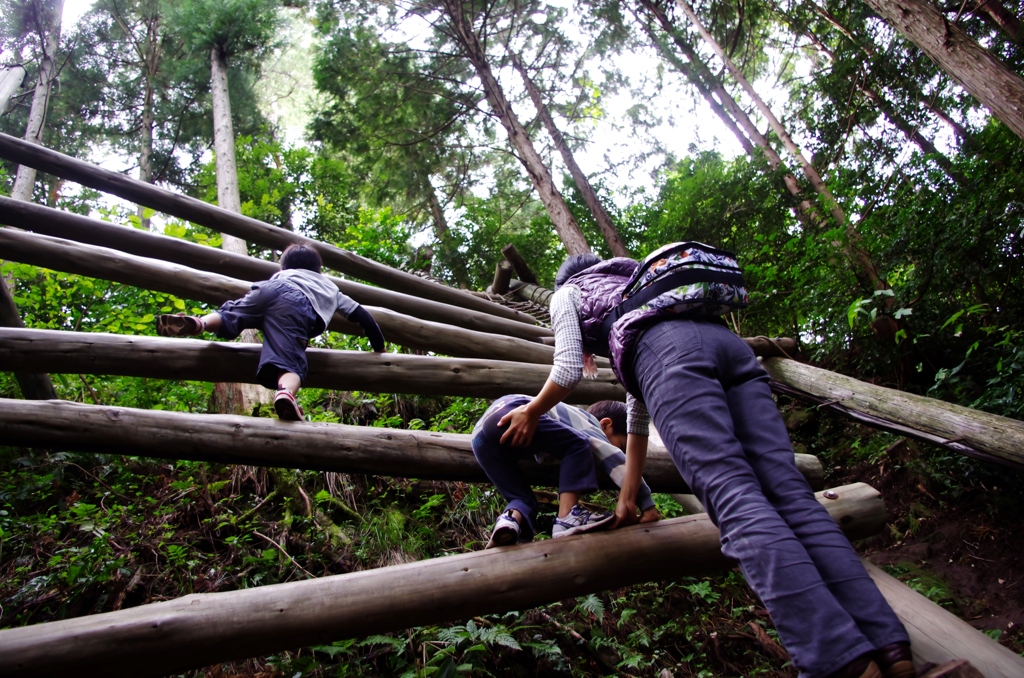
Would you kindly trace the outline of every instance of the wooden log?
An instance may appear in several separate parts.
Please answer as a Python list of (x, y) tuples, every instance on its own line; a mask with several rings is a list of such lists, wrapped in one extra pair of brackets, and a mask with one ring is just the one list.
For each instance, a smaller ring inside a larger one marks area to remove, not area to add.
[(496, 265), (493, 280), (489, 292), (498, 295), (505, 295), (508, 291), (512, 272), (512, 268), (508, 262), (504, 260), (499, 260)]
[(300, 242), (316, 248), (327, 267), (383, 287), (463, 308), (468, 308), (533, 325), (537, 321), (528, 315), (386, 266), (347, 251), (221, 208), (187, 196), (180, 195), (37, 145), (0, 133), (0, 157), (106, 192), (179, 218), (194, 222), (266, 247), (283, 249), (290, 244)]
[[(732, 563), (721, 554), (717, 530), (706, 516), (690, 516), (611, 531), (481, 551), (355, 573), (220, 593), (197, 594), (136, 608), (0, 631), (0, 674), (12, 678), (61, 675), (92, 676), (130, 675), (137, 678), (165, 675), (217, 663), (294, 648), (430, 624), (438, 625), (479, 615), (519, 610), (636, 583), (705, 574), (730, 568)], [(824, 503), (852, 540), (876, 534), (885, 524), (884, 506), (877, 492), (863, 483), (836, 489), (841, 499)]]
[[(207, 415), (78, 404), (64, 401), (31, 402), (0, 399), (0, 437), (8, 446), (35, 447), (245, 465), (298, 468), (313, 470), (472, 482), (489, 482), (472, 453), (470, 435), (305, 422), (282, 422), (278, 420), (230, 415)], [(652, 449), (644, 477), (654, 492), (688, 492), (688, 488), (664, 451)], [(531, 484), (558, 487), (558, 468), (526, 459), (520, 464)], [(617, 488), (608, 477), (599, 478), (604, 489)], [(803, 460), (803, 467), (814, 466), (809, 460)]]
[[(50, 236), (113, 249), (143, 257), (153, 258), (248, 281), (265, 280), (281, 269), (278, 264), (146, 231), (89, 218), (39, 205), (0, 196), (0, 223)], [(364, 305), (383, 307), (418, 318), (452, 325), (477, 331), (501, 334), (531, 340), (553, 336), (550, 329), (385, 289), (331, 276), (332, 280), (342, 292)]]
[[(39, 365), (48, 365), (54, 373), (121, 375), (163, 379), (254, 383), (261, 346), (251, 344), (205, 341), (196, 339), (0, 328), (0, 370), (33, 369)], [(537, 393), (549, 375), (550, 367), (538, 364), (481, 359), (456, 358), (317, 349), (307, 349), (309, 372), (305, 387), (443, 396), (448, 395), (493, 398), (516, 392)], [(610, 370), (600, 370), (597, 379), (582, 381), (570, 398), (571, 402), (590, 403), (605, 399), (624, 400), (625, 393)]]
[(768, 358), (763, 363), (773, 381), (788, 389), (788, 393), (827, 404), (845, 414), (856, 416), (866, 423), (946, 446), (968, 455), (1020, 469), (1024, 467), (1024, 422), (1011, 419), (941, 401), (878, 386), (788, 359)]
[[(24, 398), (32, 400), (45, 400), (57, 398), (52, 382), (46, 373), (27, 372), (19, 368), (11, 368)], [(6, 281), (0, 276), (0, 327), (23, 329), (24, 325)]]
[(513, 280), (510, 284), (511, 288), (515, 294), (525, 300), (534, 302), (543, 306), (550, 306), (550, 299), (554, 292), (549, 289), (525, 282)]
[(929, 669), (924, 674), (919, 674), (921, 678), (985, 678), (985, 676), (966, 660), (952, 660), (940, 666)]
[(522, 282), (537, 285), (539, 284), (537, 277), (518, 251), (514, 244), (510, 243), (502, 248), (502, 253), (506, 260), (516, 272), (517, 276)]
[(865, 567), (891, 606), (903, 622), (910, 636), (915, 663), (919, 666), (926, 663), (943, 664), (958, 659), (966, 659), (987, 678), (1018, 678), (1024, 675), (1024, 659), (888, 574), (868, 561), (864, 560)]
[[(169, 293), (185, 298), (217, 305), (244, 295), (251, 287), (249, 282), (164, 262), (116, 252), (112, 250), (41, 235), (0, 228), (0, 249), (12, 260)], [(495, 335), (417, 319), (385, 309), (367, 306), (389, 341), (413, 348), (464, 357), (482, 357), (548, 364), (552, 362), (553, 349), (542, 344), (513, 337)], [(328, 329), (348, 334), (362, 334), (361, 328), (336, 314)]]

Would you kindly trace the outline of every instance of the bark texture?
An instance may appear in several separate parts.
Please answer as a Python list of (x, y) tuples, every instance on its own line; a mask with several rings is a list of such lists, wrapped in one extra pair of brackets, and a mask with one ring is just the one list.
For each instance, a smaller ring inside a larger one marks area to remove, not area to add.
[(865, 0), (883, 19), (921, 49), (925, 54), (946, 71), (966, 90), (991, 111), (994, 116), (1005, 124), (1020, 137), (1024, 139), (1024, 79), (1008, 69), (960, 28), (948, 22), (933, 4), (924, 0)]
[(316, 249), (327, 267), (389, 289), (464, 308), (468, 308), (533, 325), (538, 324), (535, 319), (526, 314), (474, 296), (383, 265), (350, 252), (224, 209), (187, 196), (180, 195), (37, 145), (0, 133), (0, 157), (37, 168), (55, 175), (154, 209), (270, 248), (281, 249), (294, 242), (302, 242)]
[(507, 133), (511, 143), (534, 185), (563, 244), (569, 254), (590, 253), (591, 249), (577, 223), (564, 201), (542, 159), (536, 150), (528, 134), (516, 115), (491, 69), (484, 49), (473, 28), (471, 20), (466, 17), (461, 0), (443, 0), (442, 5), (448, 17), (453, 37), (461, 46), (465, 56), (472, 64), (482, 84), (487, 101)]
[(509, 52), (514, 67), (519, 73), (542, 122), (553, 142), (597, 224), (613, 257), (627, 257), (631, 256), (609, 215), (586, 176), (578, 164), (562, 133), (558, 128), (544, 100), (541, 92), (516, 55)]
[[(870, 415), (882, 421), (874, 423), (894, 422), (929, 435), (938, 443), (959, 443), (965, 453), (976, 451), (978, 456), (1024, 469), (1024, 422), (1006, 418), (941, 401), (878, 386), (788, 359), (772, 358), (764, 361), (764, 365), (773, 380), (851, 411)], [(956, 445), (946, 445), (956, 450)], [(912, 436), (913, 431), (904, 431)]]
[[(31, 203), (23, 202), (0, 196), (0, 223), (46, 235), (117, 250), (142, 257), (161, 260), (254, 282), (267, 279), (281, 269), (278, 264), (193, 243), (180, 239), (130, 228)], [(472, 330), (516, 337), (533, 341), (553, 336), (550, 329), (426, 299), (335, 277), (330, 277), (340, 291), (364, 305), (385, 307), (414, 317)]]
[[(474, 552), (361, 572), (222, 593), (200, 594), (120, 611), (0, 631), (0, 674), (14, 678), (75, 674), (79, 676), (159, 676), (226, 661), (293, 648), (513, 610), (519, 610), (631, 584), (705, 574), (728, 569), (734, 565), (721, 554), (718, 531), (707, 516), (689, 516), (612, 531)], [(885, 524), (885, 507), (877, 492), (865, 484), (836, 487), (837, 500), (819, 498), (851, 540), (877, 534)]]

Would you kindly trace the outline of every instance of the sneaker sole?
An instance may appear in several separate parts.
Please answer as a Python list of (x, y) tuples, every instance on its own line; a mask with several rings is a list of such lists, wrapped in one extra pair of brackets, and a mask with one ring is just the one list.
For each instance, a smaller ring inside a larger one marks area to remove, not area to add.
[(279, 398), (274, 401), (274, 408), (280, 420), (289, 421), (303, 421), (303, 416), (296, 403), (286, 398)]
[(609, 513), (606, 517), (600, 520), (592, 521), (587, 523), (567, 528), (557, 533), (553, 531), (552, 538), (559, 538), (579, 534), (599, 531), (609, 528), (614, 520), (614, 513)]
[(157, 331), (158, 335), (166, 337), (177, 337), (189, 332), (188, 336), (192, 336), (191, 331), (195, 327), (188, 316), (162, 315), (157, 319)]
[(484, 549), (512, 545), (518, 543), (519, 535), (512, 527), (500, 528), (494, 531)]

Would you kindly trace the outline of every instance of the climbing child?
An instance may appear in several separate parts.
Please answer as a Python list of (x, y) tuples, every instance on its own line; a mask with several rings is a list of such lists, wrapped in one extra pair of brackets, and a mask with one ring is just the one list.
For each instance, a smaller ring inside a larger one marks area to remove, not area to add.
[[(667, 305), (662, 311), (652, 299), (650, 307), (629, 311), (613, 324), (606, 345), (616, 372), (630, 395), (625, 471), (616, 512), (616, 526), (636, 523), (639, 480), (646, 459), (648, 422), (652, 418), (679, 472), (720, 529), (722, 553), (738, 561), (745, 578), (764, 603), (801, 678), (912, 678), (916, 676), (907, 632), (859, 560), (857, 554), (796, 467), (788, 435), (768, 385), (768, 377), (749, 347), (717, 318), (679, 313)], [(508, 425), (501, 442), (529, 447), (545, 413), (571, 393), (583, 374), (583, 346), (597, 346), (601, 324), (618, 303), (639, 263), (622, 257), (604, 261), (592, 254), (570, 256), (558, 272), (550, 308), (556, 348), (553, 370), (537, 398), (508, 412), (498, 425)]]
[(273, 406), (281, 420), (302, 421), (304, 414), (295, 397), (307, 374), (307, 361), (305, 350), (309, 339), (320, 335), (326, 328), (336, 310), (362, 327), (375, 352), (384, 352), (385, 344), (380, 328), (369, 313), (355, 301), (340, 292), (328, 278), (321, 274), (322, 261), (315, 248), (302, 244), (292, 244), (284, 250), (280, 260), (281, 270), (266, 281), (253, 284), (252, 290), (241, 299), (224, 303), (217, 311), (201, 317), (182, 315), (160, 315), (157, 319), (157, 333), (162, 336), (193, 336), (209, 331), (224, 339), (234, 339), (245, 329), (260, 329), (264, 339), (257, 374), (257, 382), (268, 388), (277, 390)]
[[(595, 459), (615, 483), (621, 482), (626, 459), (622, 451), (626, 443), (626, 410), (623, 402), (601, 401), (592, 405), (589, 412), (561, 403), (540, 417), (537, 432), (530, 446), (515, 447), (501, 442), (503, 427), (498, 423), (509, 412), (531, 401), (530, 396), (510, 395), (495, 400), (473, 430), (472, 446), (475, 456), (489, 478), (509, 504), (498, 518), (487, 548), (531, 541), (536, 531), (537, 500), (518, 462), (522, 457), (535, 456), (540, 463), (560, 460), (558, 516), (554, 522), (552, 536), (556, 538), (609, 527), (614, 517), (612, 512), (592, 513), (578, 504), (580, 494), (597, 490)], [(641, 522), (651, 522), (659, 518), (649, 489), (641, 479), (636, 503), (643, 512)]]

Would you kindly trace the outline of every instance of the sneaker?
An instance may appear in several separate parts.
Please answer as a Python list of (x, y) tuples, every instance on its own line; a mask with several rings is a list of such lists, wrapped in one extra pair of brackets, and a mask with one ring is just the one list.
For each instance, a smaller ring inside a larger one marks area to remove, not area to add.
[(551, 535), (555, 538), (603, 529), (611, 526), (614, 516), (613, 512), (594, 513), (576, 504), (564, 518), (555, 518)]
[(203, 327), (201, 319), (197, 317), (180, 314), (163, 314), (158, 316), (156, 321), (157, 327), (157, 334), (164, 337), (187, 336), (194, 336), (202, 333)]
[(304, 421), (304, 413), (302, 409), (298, 404), (294, 395), (286, 390), (282, 389), (277, 391), (274, 401), (274, 407), (280, 420), (289, 421)]
[(490, 538), (485, 547), (485, 549), (501, 546), (505, 546), (515, 544), (519, 541), (521, 528), (518, 522), (514, 517), (511, 508), (498, 517), (493, 531)]

